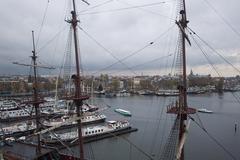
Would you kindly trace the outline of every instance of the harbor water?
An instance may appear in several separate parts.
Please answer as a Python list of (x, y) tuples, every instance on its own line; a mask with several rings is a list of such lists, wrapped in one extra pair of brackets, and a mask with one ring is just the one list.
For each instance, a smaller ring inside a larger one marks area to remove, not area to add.
[[(166, 106), (177, 98), (175, 97), (141, 96), (131, 96), (129, 97), (103, 98), (95, 98), (94, 103), (104, 106), (108, 105), (112, 107), (104, 111), (107, 117), (107, 120), (118, 120), (125, 119), (129, 120), (133, 127), (137, 127), (139, 131), (117, 137), (115, 137), (94, 142), (85, 145), (85, 150), (86, 158), (90, 159), (101, 160), (146, 160), (151, 158), (154, 159), (159, 159), (161, 152), (168, 137), (170, 130), (176, 116), (172, 115), (166, 114)], [(240, 104), (237, 102), (232, 93), (226, 92), (227, 93), (219, 94), (215, 93), (198, 95), (188, 95), (188, 106), (196, 108), (206, 108), (213, 111), (213, 114), (199, 113), (192, 116), (200, 124), (202, 124), (209, 134), (208, 136), (195, 122), (191, 122), (185, 146), (185, 159), (188, 160), (228, 160), (232, 159), (223, 149), (223, 147), (234, 155), (238, 159), (240, 159), (240, 154), (239, 150), (240, 142)], [(116, 108), (120, 108), (131, 111), (132, 115), (131, 117), (125, 117), (113, 111)], [(75, 147), (71, 147), (71, 152), (77, 154), (79, 148)], [(235, 124), (238, 124), (236, 132), (235, 131)], [(217, 140), (220, 144), (215, 144)]]

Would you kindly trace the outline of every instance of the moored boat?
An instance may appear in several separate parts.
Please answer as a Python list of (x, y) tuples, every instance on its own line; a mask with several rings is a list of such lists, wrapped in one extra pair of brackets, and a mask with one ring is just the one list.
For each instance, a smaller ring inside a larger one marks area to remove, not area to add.
[(197, 110), (199, 111), (197, 112), (208, 113), (214, 113), (212, 112), (214, 111), (208, 110), (205, 108), (201, 108)]
[[(67, 120), (75, 117), (73, 116), (62, 116), (61, 118), (49, 120), (45, 120), (43, 123), (44, 126), (48, 127), (52, 127), (57, 125), (61, 125), (61, 123), (63, 123), (65, 124), (60, 127), (61, 128), (65, 128), (72, 127), (77, 125), (77, 121), (70, 121), (68, 122)], [(81, 120), (82, 125), (92, 124), (95, 123), (104, 122), (106, 118), (106, 116), (102, 114), (94, 113), (96, 114), (91, 115), (87, 115), (82, 117)], [(66, 123), (64, 123), (65, 121)]]
[(121, 114), (125, 116), (131, 116), (132, 115), (130, 111), (125, 110), (118, 108), (114, 110), (116, 112)]
[(18, 104), (17, 103), (16, 101), (10, 100), (3, 100), (1, 101), (0, 102), (0, 111), (5, 111), (17, 109)]
[(18, 123), (11, 125), (9, 125), (5, 127), (2, 127), (0, 131), (0, 136), (6, 136), (4, 137), (11, 136), (18, 134), (20, 135), (21, 134), (28, 132), (28, 133), (35, 130), (36, 128), (36, 124), (31, 122), (32, 123), (24, 122), (20, 122), (22, 123)]
[(155, 94), (158, 96), (178, 96), (179, 95), (179, 91), (177, 90), (160, 90)]
[[(102, 135), (109, 134), (122, 131), (123, 130), (131, 129), (130, 123), (127, 121), (107, 121), (105, 124), (101, 125), (97, 125), (85, 127), (82, 128), (82, 135), (84, 139), (85, 140), (87, 140), (89, 138), (97, 137)], [(73, 141), (77, 140), (78, 136), (78, 131), (76, 128), (76, 130), (63, 133), (59, 133), (49, 134), (47, 138), (45, 138), (44, 142), (48, 144), (54, 144), (59, 143), (59, 139), (60, 140), (63, 142), (69, 142), (73, 143)]]

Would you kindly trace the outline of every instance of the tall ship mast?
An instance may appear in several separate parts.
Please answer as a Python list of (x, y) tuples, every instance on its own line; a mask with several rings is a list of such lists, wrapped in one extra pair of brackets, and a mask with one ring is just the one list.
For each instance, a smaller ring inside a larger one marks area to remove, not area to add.
[[(186, 41), (191, 45), (190, 41), (186, 32), (187, 24), (190, 22), (187, 20), (186, 9), (186, 5), (185, 0), (181, 0), (180, 3), (179, 19), (175, 21), (177, 26), (178, 26), (179, 30), (179, 34), (178, 55), (179, 59), (178, 60), (179, 65), (177, 66), (179, 70), (178, 77), (179, 75), (179, 80), (178, 85), (179, 95), (178, 99), (175, 103), (175, 104), (167, 108), (167, 113), (172, 114), (176, 114), (176, 119), (168, 140), (169, 141), (176, 141), (178, 142), (173, 142), (177, 145), (175, 146), (171, 146), (171, 142), (167, 142), (165, 146), (164, 150), (162, 154), (161, 159), (171, 159), (184, 160), (184, 145), (186, 137), (187, 132), (190, 122), (190, 120), (188, 124), (186, 122), (188, 119), (188, 115), (190, 114), (194, 114), (196, 113), (196, 109), (188, 107), (187, 98), (187, 85), (186, 64)], [(171, 150), (171, 147), (175, 147), (177, 146), (175, 153), (176, 154), (167, 154), (168, 150)], [(179, 133), (174, 135), (174, 131), (175, 130)]]
[[(36, 131), (39, 131), (40, 129), (40, 125), (39, 112), (40, 114), (39, 109), (39, 105), (41, 102), (39, 101), (38, 94), (38, 90), (37, 73), (37, 66), (36, 59), (37, 59), (35, 47), (34, 34), (33, 30), (32, 32), (33, 46), (33, 52), (32, 50), (33, 56), (32, 54), (33, 67), (34, 75), (33, 92), (33, 104), (35, 108), (36, 122)], [(41, 134), (37, 135), (37, 146), (36, 151), (37, 155), (41, 154), (41, 142), (40, 135)]]
[[(83, 96), (81, 92), (81, 79), (80, 72), (79, 55), (80, 57), (78, 42), (77, 31), (77, 27), (79, 20), (77, 20), (75, 0), (72, 0), (73, 10), (72, 12), (71, 10), (72, 19), (67, 21), (67, 22), (71, 24), (73, 30), (74, 40), (75, 61), (76, 65), (76, 74), (72, 76), (72, 78), (75, 84), (75, 95), (73, 99), (76, 106), (77, 117), (81, 117), (82, 111), (83, 100), (85, 100), (89, 98), (88, 96)], [(84, 151), (83, 144), (82, 127), (81, 120), (80, 118), (77, 120), (78, 126), (78, 138), (79, 146), (80, 160), (84, 160)]]

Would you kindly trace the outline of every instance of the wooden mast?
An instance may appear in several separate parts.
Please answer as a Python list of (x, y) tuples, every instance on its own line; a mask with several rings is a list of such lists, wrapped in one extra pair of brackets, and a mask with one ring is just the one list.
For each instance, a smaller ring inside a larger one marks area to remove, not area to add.
[(180, 53), (180, 75), (178, 88), (179, 90), (179, 102), (176, 102), (176, 105), (172, 107), (168, 108), (167, 113), (173, 114), (177, 114), (177, 119), (180, 121), (178, 143), (177, 160), (184, 160), (184, 144), (186, 137), (187, 128), (186, 127), (186, 122), (188, 114), (194, 114), (196, 113), (196, 109), (188, 107), (187, 100), (187, 85), (186, 64), (186, 40), (191, 46), (191, 44), (186, 33), (186, 30), (188, 22), (186, 14), (186, 9), (185, 0), (181, 0), (180, 3), (180, 18), (176, 23), (179, 28), (180, 34), (179, 55)]
[[(77, 21), (75, 0), (72, 0), (73, 6), (73, 11), (71, 11), (72, 17), (73, 18), (69, 21), (67, 22), (71, 23), (73, 29), (74, 39), (75, 60), (76, 62), (76, 75), (73, 75), (72, 78), (74, 80), (75, 84), (75, 93), (74, 102), (76, 106), (76, 108), (77, 116), (80, 117), (82, 113), (82, 109), (81, 109), (83, 102), (81, 101), (90, 98), (87, 96), (82, 96), (80, 83), (81, 81), (80, 74), (79, 55), (79, 50), (77, 34), (77, 25), (79, 21), (78, 19)], [(78, 122), (78, 138), (79, 146), (80, 160), (84, 160), (84, 150), (83, 145), (82, 128), (81, 119), (79, 118), (77, 122)]]
[[(179, 52), (182, 52), (182, 80), (179, 87), (180, 95), (180, 112), (178, 115), (180, 119), (180, 124), (179, 139), (179, 143), (180, 143), (182, 139), (186, 129), (186, 126), (185, 121), (187, 120), (187, 116), (186, 112), (188, 107), (187, 104), (187, 84), (186, 65), (186, 45), (185, 40), (186, 34), (185, 30), (187, 26), (188, 21), (187, 21), (185, 4), (185, 0), (182, 0), (182, 7), (180, 11), (180, 14), (181, 18), (179, 21), (180, 29), (181, 35), (180, 33), (181, 39), (181, 47), (182, 51)], [(182, 148), (180, 160), (184, 160), (184, 145)]]
[[(35, 47), (34, 35), (34, 31), (32, 31), (33, 48), (32, 54), (34, 55), (31, 56), (33, 63), (34, 76), (33, 89), (33, 104), (35, 108), (36, 124), (36, 129), (37, 133), (40, 129), (39, 114), (39, 105), (40, 101), (38, 99), (38, 90), (37, 73), (37, 66), (36, 59), (37, 59)], [(37, 137), (37, 144), (38, 142), (36, 150), (37, 155), (41, 154), (41, 147), (40, 134), (38, 134)]]

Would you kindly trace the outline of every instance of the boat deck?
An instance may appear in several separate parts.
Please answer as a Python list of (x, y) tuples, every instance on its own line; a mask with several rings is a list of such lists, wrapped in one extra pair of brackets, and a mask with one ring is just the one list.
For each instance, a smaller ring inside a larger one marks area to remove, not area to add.
[[(17, 157), (18, 159), (29, 160), (34, 159), (36, 156), (36, 148), (34, 144), (30, 144), (21, 142), (13, 142), (13, 143), (5, 145), (1, 148), (2, 153), (7, 153), (9, 159), (10, 158), (11, 160), (11, 157)], [(42, 149), (42, 153), (46, 153), (52, 150), (53, 149), (43, 147)], [(14, 156), (11, 156), (12, 155)]]
[[(1, 148), (2, 153), (8, 153), (8, 155), (14, 155), (14, 157), (19, 157), (19, 159), (26, 160), (34, 159), (34, 158), (36, 155), (36, 143), (18, 142), (12, 142), (12, 143), (5, 145), (2, 147)], [(108, 134), (101, 135), (94, 137), (86, 138), (84, 139), (84, 143), (88, 143), (112, 137), (137, 131), (139, 129), (135, 128), (131, 128), (130, 126), (130, 128), (112, 133)], [(65, 146), (58, 144), (59, 145), (51, 146), (42, 146), (42, 153), (46, 153), (51, 151), (52, 150), (57, 148), (61, 154), (61, 150), (63, 153), (66, 148)], [(67, 146), (72, 147), (78, 145), (77, 143), (73, 143), (73, 144)]]

